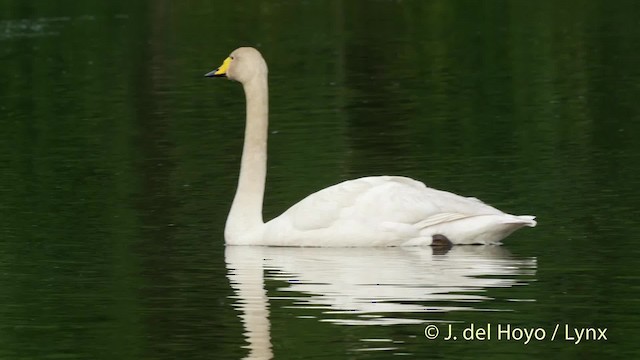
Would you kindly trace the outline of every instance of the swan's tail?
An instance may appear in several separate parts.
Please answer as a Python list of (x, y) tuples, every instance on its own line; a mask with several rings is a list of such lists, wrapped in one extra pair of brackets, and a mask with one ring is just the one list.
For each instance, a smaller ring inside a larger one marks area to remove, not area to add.
[(496, 244), (516, 230), (524, 226), (535, 227), (536, 225), (535, 217), (527, 215), (519, 216), (501, 213), (502, 214), (493, 214), (470, 216), (462, 214), (450, 213), (443, 213), (422, 221), (416, 224), (422, 228), (419, 231), (422, 236), (431, 238), (435, 235), (442, 235), (446, 237), (454, 244)]
[(519, 216), (513, 216), (518, 220), (517, 222), (529, 227), (534, 227), (538, 224), (535, 220), (535, 216), (527, 215), (523, 215)]

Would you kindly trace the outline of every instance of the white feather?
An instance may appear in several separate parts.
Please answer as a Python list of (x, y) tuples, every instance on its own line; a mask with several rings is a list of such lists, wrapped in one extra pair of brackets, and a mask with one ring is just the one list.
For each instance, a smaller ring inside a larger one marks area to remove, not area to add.
[(290, 246), (402, 246), (431, 245), (433, 235), (443, 235), (456, 244), (482, 244), (497, 243), (512, 232), (523, 226), (536, 226), (532, 217), (519, 217), (507, 214), (477, 200), (426, 187), (423, 183), (404, 177), (379, 176), (362, 178), (343, 182), (311, 194), (276, 218), (266, 223), (262, 239), (263, 245)]

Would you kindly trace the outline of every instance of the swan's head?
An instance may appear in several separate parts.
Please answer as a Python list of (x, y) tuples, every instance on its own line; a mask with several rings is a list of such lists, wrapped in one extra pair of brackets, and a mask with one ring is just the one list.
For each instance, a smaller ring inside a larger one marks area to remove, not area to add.
[(225, 77), (243, 83), (245, 83), (258, 76), (266, 76), (268, 71), (266, 63), (259, 51), (251, 47), (242, 47), (235, 50), (226, 58), (221, 66), (215, 70), (204, 75), (207, 77)]

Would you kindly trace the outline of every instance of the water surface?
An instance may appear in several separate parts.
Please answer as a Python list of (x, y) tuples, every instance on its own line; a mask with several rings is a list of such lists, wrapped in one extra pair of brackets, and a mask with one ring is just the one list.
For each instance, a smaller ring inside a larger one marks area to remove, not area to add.
[[(227, 2), (154, 2), (94, 1), (84, 2), (6, 1), (0, 4), (0, 261), (0, 357), (13, 359), (84, 358), (134, 359), (275, 358), (491, 358), (633, 358), (639, 351), (637, 236), (640, 172), (640, 69), (640, 9), (634, 1), (553, 2), (393, 1), (249, 1), (231, 7)], [(235, 188), (242, 141), (244, 102), (240, 85), (228, 81), (204, 79), (236, 46), (259, 46), (270, 66), (271, 120), (265, 218), (272, 218), (309, 193), (339, 181), (364, 175), (393, 174), (410, 176), (433, 186), (484, 200), (508, 212), (538, 215), (539, 226), (512, 234), (502, 247), (467, 247), (436, 254), (430, 249), (306, 249), (228, 248), (223, 245), (224, 222)], [(460, 328), (503, 324), (552, 332), (557, 324), (578, 328), (607, 328), (607, 340), (576, 343), (566, 340), (450, 341), (426, 339), (424, 329), (430, 324)]]

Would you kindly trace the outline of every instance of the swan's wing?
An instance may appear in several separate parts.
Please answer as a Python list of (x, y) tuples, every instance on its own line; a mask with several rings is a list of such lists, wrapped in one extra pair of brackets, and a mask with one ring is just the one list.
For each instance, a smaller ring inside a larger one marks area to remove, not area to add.
[(293, 206), (281, 215), (297, 230), (305, 231), (329, 228), (342, 221), (357, 222), (361, 224), (401, 224), (412, 225), (426, 221), (432, 225), (444, 221), (450, 221), (471, 215), (484, 214), (501, 214), (500, 211), (474, 198), (467, 198), (443, 191), (428, 188), (422, 183), (409, 178), (401, 177), (379, 176), (377, 177), (368, 177), (342, 182), (312, 194)]
[(447, 237), (456, 244), (485, 243), (496, 243), (521, 226), (536, 226), (533, 217), (508, 215), (474, 198), (463, 197), (455, 194), (426, 187), (423, 183), (404, 177), (379, 176), (362, 178), (343, 182), (311, 194), (265, 225), (263, 237), (265, 245), (354, 246), (378, 246), (431, 245), (433, 235), (439, 234)]

